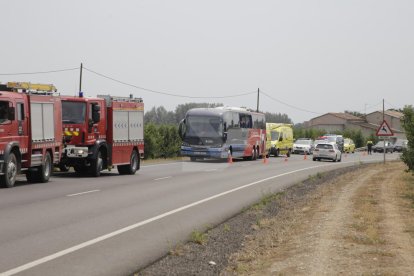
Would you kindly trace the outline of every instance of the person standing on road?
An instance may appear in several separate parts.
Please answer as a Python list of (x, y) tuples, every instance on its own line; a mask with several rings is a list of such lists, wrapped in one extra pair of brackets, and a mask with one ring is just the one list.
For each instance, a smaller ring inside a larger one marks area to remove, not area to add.
[(367, 146), (368, 154), (372, 154), (372, 150), (373, 142), (369, 140), (368, 142), (367, 140)]

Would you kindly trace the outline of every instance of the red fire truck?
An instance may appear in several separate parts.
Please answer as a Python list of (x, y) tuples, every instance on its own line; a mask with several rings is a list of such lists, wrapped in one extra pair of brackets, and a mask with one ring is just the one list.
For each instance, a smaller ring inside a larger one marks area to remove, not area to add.
[(0, 186), (5, 187), (14, 187), (17, 174), (23, 171), (25, 171), (28, 182), (47, 182), (52, 172), (52, 164), (58, 164), (61, 158), (62, 144), (61, 102), (56, 93), (56, 88), (52, 85), (10, 82), (6, 84), (0, 84)]
[(143, 128), (144, 108), (144, 104), (141, 98), (125, 97), (116, 97), (101, 95), (96, 98), (67, 96), (62, 96), (62, 115), (64, 142), (65, 143), (61, 162), (59, 166), (62, 171), (66, 171), (72, 166), (77, 173), (88, 173), (93, 176), (99, 176), (102, 170), (110, 170), (116, 165), (120, 174), (134, 174), (140, 167), (140, 160), (144, 155), (144, 133)]

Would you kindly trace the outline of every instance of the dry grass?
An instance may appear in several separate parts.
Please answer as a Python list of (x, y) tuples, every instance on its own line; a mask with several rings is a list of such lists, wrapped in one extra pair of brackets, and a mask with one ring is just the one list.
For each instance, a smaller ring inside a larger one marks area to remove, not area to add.
[(410, 234), (411, 237), (414, 238), (414, 181), (414, 175), (410, 173), (407, 173), (403, 175), (402, 174), (400, 183), (402, 183), (398, 186), (399, 194), (401, 200), (400, 205), (401, 203), (401, 209), (403, 213), (403, 217), (408, 218), (404, 220), (406, 227), (404, 231)]
[(383, 213), (378, 203), (378, 199), (380, 196), (380, 188), (376, 183), (380, 182), (380, 176), (376, 176), (371, 180), (369, 184), (363, 186), (357, 190), (353, 199), (353, 220), (350, 225), (354, 233), (345, 236), (345, 239), (355, 243), (369, 245), (378, 244), (382, 244), (385, 242), (381, 235), (380, 222), (384, 219), (382, 215)]
[[(414, 237), (414, 176), (404, 173), (403, 164), (399, 163), (369, 165), (365, 171), (354, 172), (348, 173), (335, 180), (328, 182), (310, 194), (300, 202), (293, 205), (286, 201), (280, 200), (281, 211), (273, 218), (262, 218), (257, 214), (255, 228), (257, 235), (246, 237), (243, 250), (231, 256), (229, 268), (221, 274), (252, 275), (307, 275), (322, 272), (318, 270), (318, 250), (325, 250), (325, 265), (333, 269), (330, 273), (348, 275), (413, 275), (414, 264), (401, 262), (401, 254), (406, 254), (403, 259), (411, 260), (413, 252), (409, 245), (405, 248), (400, 241), (394, 239), (395, 236), (399, 237), (405, 232)], [(331, 220), (333, 213), (341, 218), (341, 214), (333, 211), (339, 203), (338, 198), (340, 192), (343, 197), (347, 190), (353, 190), (347, 200), (347, 208), (342, 209), (346, 216), (333, 222), (340, 229), (336, 235), (326, 237), (327, 228), (332, 226)], [(405, 228), (401, 230), (398, 226), (394, 227), (390, 219), (398, 218)], [(267, 197), (252, 210), (261, 210), (269, 198)], [(365, 175), (369, 175), (366, 180), (358, 182)], [(311, 176), (309, 180), (317, 179), (321, 176)], [(354, 187), (354, 182), (361, 183)], [(395, 197), (390, 191), (396, 193)], [(390, 205), (396, 207), (390, 209)]]

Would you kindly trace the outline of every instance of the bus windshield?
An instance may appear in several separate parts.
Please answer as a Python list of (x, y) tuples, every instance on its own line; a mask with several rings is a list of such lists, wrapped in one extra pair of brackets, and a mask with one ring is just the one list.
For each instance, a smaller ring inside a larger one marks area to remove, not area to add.
[(82, 102), (62, 101), (62, 120), (64, 124), (82, 124), (85, 122), (86, 108), (86, 103)]
[(189, 116), (186, 121), (187, 129), (186, 134), (190, 137), (221, 137), (223, 134), (223, 129), (220, 117), (214, 117), (194, 116)]

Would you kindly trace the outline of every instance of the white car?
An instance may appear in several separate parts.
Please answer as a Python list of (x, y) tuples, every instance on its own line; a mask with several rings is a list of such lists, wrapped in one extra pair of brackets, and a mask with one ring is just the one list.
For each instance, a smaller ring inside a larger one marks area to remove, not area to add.
[(334, 162), (340, 162), (341, 160), (341, 156), (342, 154), (338, 147), (339, 146), (335, 143), (326, 142), (322, 143), (318, 143), (315, 147), (314, 151), (313, 152), (313, 161), (317, 161), (315, 160), (321, 161), (321, 159), (324, 159), (331, 160)]
[(308, 139), (298, 139), (294, 142), (293, 147), (293, 153), (298, 153), (310, 155), (313, 151), (314, 146), (313, 141), (314, 140)]

